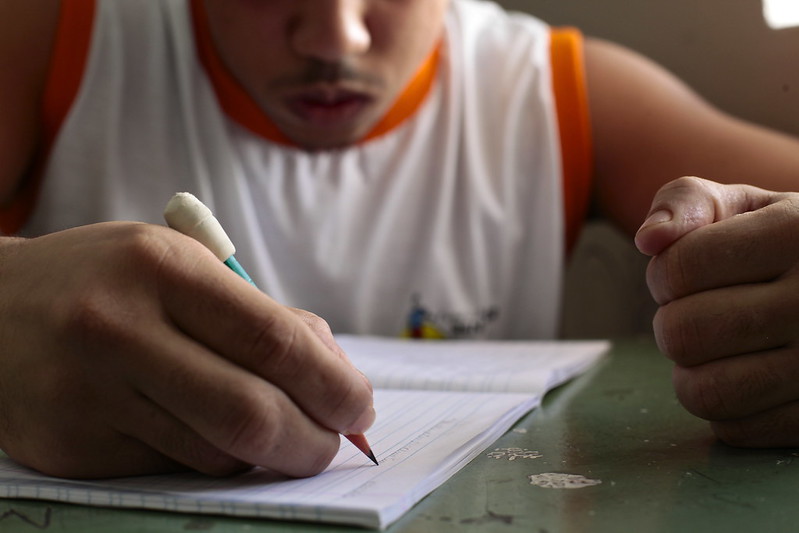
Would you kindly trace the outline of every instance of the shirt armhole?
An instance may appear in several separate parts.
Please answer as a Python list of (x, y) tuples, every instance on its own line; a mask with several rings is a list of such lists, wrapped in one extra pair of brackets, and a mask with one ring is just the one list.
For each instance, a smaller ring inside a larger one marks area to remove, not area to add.
[(574, 28), (553, 28), (551, 32), (550, 54), (552, 69), (552, 81), (555, 98), (562, 159), (565, 236), (567, 250), (571, 250), (576, 242), (588, 213), (593, 165), (590, 122), (583, 52), (583, 41), (582, 34)]
[(0, 210), (0, 232), (7, 235), (15, 234), (21, 229), (33, 210), (39, 191), (46, 162), (59, 131), (78, 93), (88, 58), (97, 0), (61, 0), (59, 16), (41, 109), (42, 142), (32, 166), (30, 174), (25, 184), (11, 204)]

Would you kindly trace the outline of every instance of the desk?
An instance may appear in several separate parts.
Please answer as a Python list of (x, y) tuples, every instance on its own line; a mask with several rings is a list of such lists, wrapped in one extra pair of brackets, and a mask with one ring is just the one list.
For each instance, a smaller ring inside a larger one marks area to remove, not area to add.
[[(676, 401), (670, 383), (670, 366), (649, 340), (615, 342), (609, 357), (596, 368), (547, 396), (542, 407), (522, 419), (517, 426), (440, 488), (432, 493), (389, 529), (391, 533), (430, 532), (552, 532), (787, 531), (799, 529), (799, 450), (741, 450), (715, 442), (706, 423), (687, 414)], [(7, 533), (45, 531), (60, 532), (211, 532), (215, 533), (322, 532), (363, 531), (344, 527), (125, 510), (99, 509), (57, 503), (3, 500), (0, 504), (0, 531)], [(527, 475), (551, 472), (579, 474), (603, 483), (578, 489), (549, 489), (531, 485)], [(518, 448), (539, 452), (539, 458), (492, 458), (487, 454), (494, 449)]]

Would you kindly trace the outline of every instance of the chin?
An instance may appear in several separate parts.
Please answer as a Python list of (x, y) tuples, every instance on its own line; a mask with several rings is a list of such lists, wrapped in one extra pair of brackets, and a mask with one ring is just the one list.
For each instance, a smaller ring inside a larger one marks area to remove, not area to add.
[(327, 135), (321, 134), (317, 131), (313, 135), (303, 136), (288, 136), (302, 149), (308, 151), (319, 151), (343, 149), (349, 147), (358, 143), (366, 134), (359, 134), (350, 133), (346, 134), (336, 133), (331, 133)]

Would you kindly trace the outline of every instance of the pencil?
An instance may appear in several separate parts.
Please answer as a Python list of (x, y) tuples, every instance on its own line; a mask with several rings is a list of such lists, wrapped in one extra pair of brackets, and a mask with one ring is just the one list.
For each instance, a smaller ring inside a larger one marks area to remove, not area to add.
[[(210, 250), (233, 271), (254, 286), (257, 286), (235, 257), (235, 246), (209, 208), (193, 195), (186, 192), (179, 192), (174, 195), (165, 208), (164, 217), (169, 227), (197, 240)], [(344, 436), (371, 460), (375, 465), (379, 464), (365, 436), (361, 434), (348, 434)]]

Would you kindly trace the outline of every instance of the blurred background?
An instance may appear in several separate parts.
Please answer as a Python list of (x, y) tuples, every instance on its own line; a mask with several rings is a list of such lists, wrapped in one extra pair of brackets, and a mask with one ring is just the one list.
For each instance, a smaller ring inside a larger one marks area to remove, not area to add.
[[(553, 25), (570, 25), (578, 27), (587, 35), (603, 38), (625, 45), (653, 59), (674, 73), (715, 106), (740, 117), (799, 135), (799, 0), (497, 0), (506, 8), (530, 13)], [(646, 289), (644, 275), (647, 260), (635, 251), (628, 239), (602, 223), (592, 223), (585, 231), (575, 252), (567, 277), (564, 307), (563, 335), (567, 337), (596, 337), (642, 335), (651, 334), (651, 319), (656, 308)], [(776, 29), (768, 24), (779, 25), (778, 15), (784, 28)]]
[(633, 0), (498, 0), (508, 9), (528, 12), (553, 25), (575, 25), (588, 35), (609, 39), (634, 49), (653, 59), (679, 76), (699, 93), (719, 107), (738, 116), (790, 132), (799, 134), (799, 27), (795, 26), (777, 30), (770, 28), (764, 16), (764, 6), (788, 6), (787, 14), (799, 12), (799, 0)]

